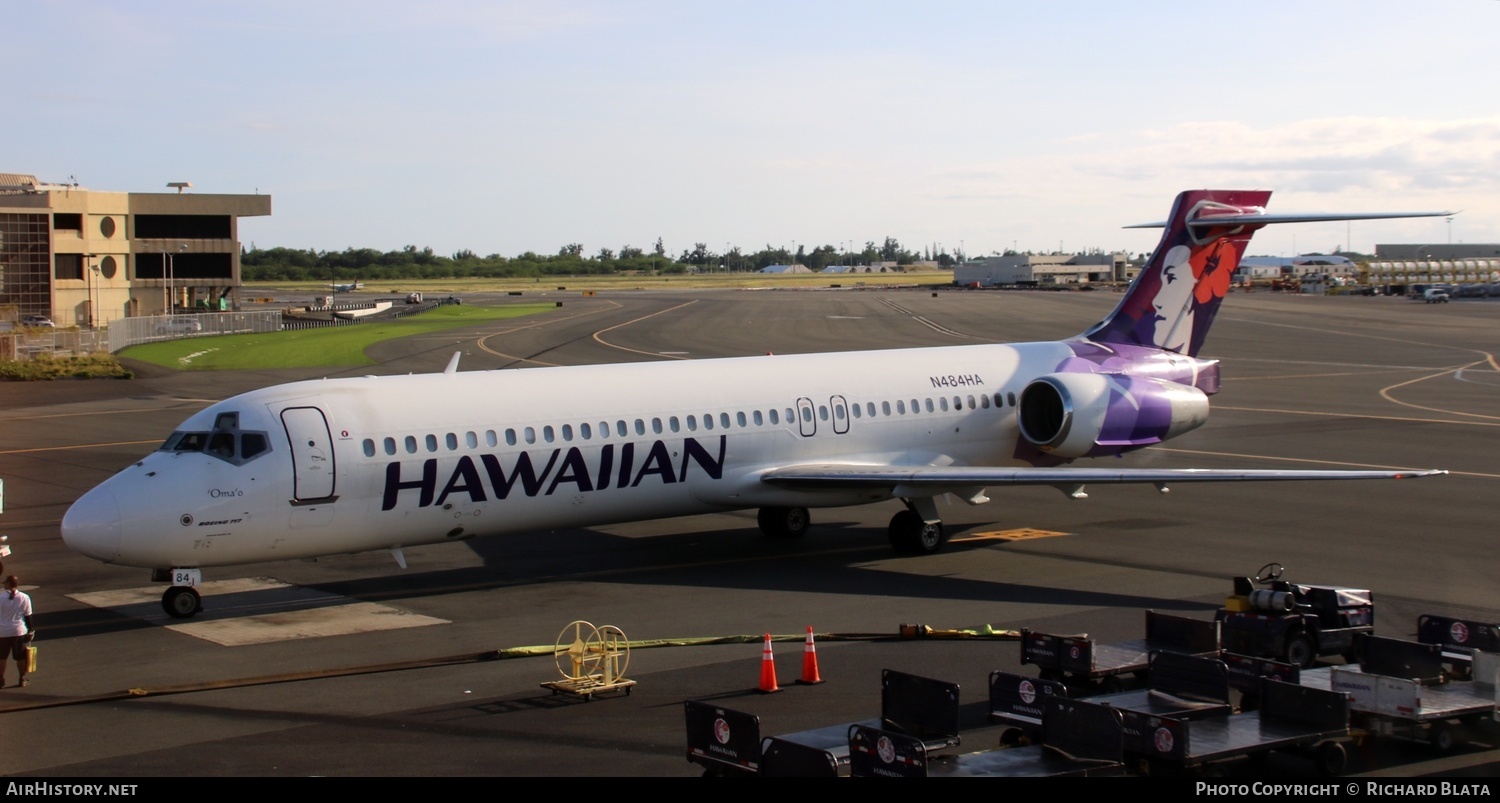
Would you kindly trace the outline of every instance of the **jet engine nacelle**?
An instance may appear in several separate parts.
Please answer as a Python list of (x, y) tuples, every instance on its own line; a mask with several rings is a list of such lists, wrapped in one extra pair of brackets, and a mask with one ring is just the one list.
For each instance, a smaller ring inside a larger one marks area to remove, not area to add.
[(1041, 451), (1060, 457), (1071, 458), (1116, 454), (1154, 444), (1195, 429), (1206, 421), (1209, 409), (1208, 396), (1194, 387), (1164, 380), (1112, 374), (1066, 373), (1041, 376), (1024, 388), (1019, 401), (1018, 419), (1021, 436)]

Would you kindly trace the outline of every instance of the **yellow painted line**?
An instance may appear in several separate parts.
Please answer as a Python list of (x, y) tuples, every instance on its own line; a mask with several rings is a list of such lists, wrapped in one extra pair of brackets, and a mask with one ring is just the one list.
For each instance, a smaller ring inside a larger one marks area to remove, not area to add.
[(19, 416), (0, 416), (0, 422), (6, 422), (38, 420), (59, 418), (146, 413), (157, 413), (199, 403), (212, 403), (220, 400), (191, 400), (175, 399), (180, 404), (174, 404), (164, 407), (160, 405), (138, 408), (101, 410), (82, 412), (59, 413)]
[[(1409, 466), (1395, 466), (1376, 464), (1366, 464), (1343, 461), (1322, 460), (1268, 455), (1260, 455), (1162, 447), (1153, 447), (1152, 451), (1161, 452), (1261, 460), (1273, 462), (1283, 462), (1333, 466), (1344, 468), (1357, 468), (1394, 471), (1406, 471), (1413, 469)], [(1461, 471), (1448, 469), (1449, 475), (1500, 479), (1500, 474)]]
[(1487, 358), (1456, 369), (1444, 371), (1394, 384), (1380, 390), (1379, 395), (1391, 403), (1424, 411), (1500, 421), (1500, 416), (1487, 415), (1430, 407), (1408, 402), (1401, 401), (1393, 397), (1390, 392), (1406, 386), (1444, 376), (1455, 375), (1457, 371), (1484, 364), (1494, 365), (1494, 356), (1481, 351)]
[(1017, 528), (1005, 530), (978, 532), (959, 538), (951, 539), (951, 543), (986, 540), (995, 540), (1016, 541), (1052, 537), (1073, 535), (1070, 533), (1029, 528)]
[(657, 316), (697, 303), (697, 299), (672, 307), (600, 330), (593, 335), (594, 340), (604, 346), (624, 351), (656, 357), (668, 357), (672, 359), (687, 360), (688, 357), (665, 354), (658, 352), (651, 352), (622, 346), (605, 341), (601, 336), (608, 332), (644, 321)]
[(523, 357), (500, 352), (490, 348), (485, 344), (491, 337), (499, 337), (521, 331), (542, 327), (608, 311), (619, 309), (622, 305), (613, 301), (605, 301), (606, 306), (574, 314), (554, 317), (524, 325), (516, 326), (486, 335), (476, 340), (476, 345), (480, 350), (505, 359), (556, 368), (557, 364)]
[(120, 446), (131, 446), (147, 444), (160, 444), (164, 439), (159, 438), (150, 440), (100, 443), (69, 446), (41, 447), (25, 449), (6, 450), (0, 451), (0, 455), (8, 455), (55, 451), (66, 451), (78, 449), (101, 448)]
[(1406, 416), (1376, 415), (1274, 408), (1249, 407), (1214, 404), (1212, 410), (1272, 413), (1278, 414), (1386, 421), (1396, 421), (1410, 423), (1427, 423), (1469, 426), (1500, 426), (1500, 424), (1480, 421), (1466, 421)]

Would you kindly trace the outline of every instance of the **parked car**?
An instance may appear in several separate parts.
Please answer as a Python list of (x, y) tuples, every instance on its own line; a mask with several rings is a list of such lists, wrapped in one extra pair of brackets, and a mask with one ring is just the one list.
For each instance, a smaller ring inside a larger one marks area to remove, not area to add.
[(25, 327), (54, 328), (54, 323), (48, 316), (42, 315), (35, 314), (22, 317), (21, 325)]
[(1450, 296), (1446, 290), (1437, 288), (1430, 288), (1424, 291), (1423, 298), (1424, 302), (1429, 304), (1436, 303), (1448, 303)]
[(191, 318), (172, 318), (157, 326), (156, 330), (157, 334), (188, 334), (202, 332), (201, 322)]

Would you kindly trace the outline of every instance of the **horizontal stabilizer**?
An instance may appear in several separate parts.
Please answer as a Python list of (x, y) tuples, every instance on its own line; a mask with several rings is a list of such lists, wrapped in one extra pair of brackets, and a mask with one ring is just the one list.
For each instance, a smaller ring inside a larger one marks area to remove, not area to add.
[[(1328, 222), (1362, 220), (1414, 218), (1421, 217), (1445, 217), (1455, 215), (1456, 211), (1437, 211), (1432, 212), (1376, 213), (1342, 213), (1268, 214), (1262, 213), (1234, 215), (1204, 215), (1186, 221), (1189, 227), (1215, 227), (1252, 224), (1265, 225), (1280, 223)], [(1127, 225), (1122, 228), (1163, 228), (1168, 225), (1166, 221)]]

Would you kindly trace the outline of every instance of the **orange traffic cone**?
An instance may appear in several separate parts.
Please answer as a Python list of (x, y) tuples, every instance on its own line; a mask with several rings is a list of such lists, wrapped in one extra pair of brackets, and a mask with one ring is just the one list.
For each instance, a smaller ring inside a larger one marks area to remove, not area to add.
[(780, 691), (776, 677), (770, 636), (768, 632), (764, 638), (760, 677), (758, 691), (762, 693), (771, 693)]
[(818, 667), (814, 643), (813, 628), (808, 625), (804, 650), (802, 676), (798, 679), (797, 684), (810, 685), (820, 684), (824, 682), (819, 675)]

